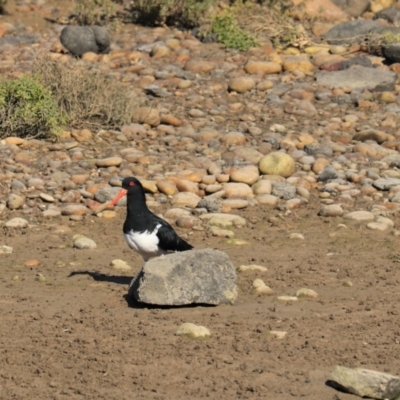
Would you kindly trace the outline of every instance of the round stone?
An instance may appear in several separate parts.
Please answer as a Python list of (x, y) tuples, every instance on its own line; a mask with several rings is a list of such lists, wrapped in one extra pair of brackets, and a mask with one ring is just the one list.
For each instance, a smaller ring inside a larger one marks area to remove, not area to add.
[(246, 166), (235, 171), (230, 175), (230, 179), (232, 182), (236, 182), (243, 183), (250, 185), (254, 184), (259, 178), (259, 171), (257, 167), (255, 166)]
[(23, 197), (16, 194), (10, 193), (7, 198), (7, 199), (6, 203), (8, 208), (12, 210), (21, 208), (23, 205), (25, 201), (25, 200)]
[(131, 266), (130, 266), (124, 261), (120, 259), (114, 259), (116, 260), (112, 260), (110, 266), (115, 270), (125, 272), (131, 272), (132, 268)]
[(197, 194), (189, 192), (180, 192), (175, 194), (174, 194), (171, 202), (174, 207), (183, 207), (196, 208), (196, 207), (200, 200), (201, 199)]
[(255, 81), (253, 78), (249, 77), (241, 76), (243, 77), (237, 77), (233, 78), (228, 82), (228, 86), (229, 90), (234, 91), (239, 93), (243, 93), (252, 90), (255, 86)]
[(373, 213), (372, 212), (364, 211), (354, 211), (345, 215), (345, 218), (348, 219), (356, 221), (367, 221), (374, 220), (375, 217)]
[(225, 184), (224, 183), (223, 189), (225, 193), (224, 197), (229, 198), (242, 198), (253, 197), (253, 192), (252, 190), (247, 184), (243, 183), (230, 182)]
[(262, 76), (268, 74), (274, 74), (282, 72), (282, 68), (281, 64), (275, 62), (267, 61), (258, 61), (250, 60), (245, 64), (244, 68), (247, 73), (251, 74), (260, 75)]
[(97, 248), (97, 244), (91, 239), (81, 235), (75, 235), (74, 238), (73, 247), (79, 249), (93, 249)]
[(108, 158), (96, 160), (96, 163), (95, 163), (97, 167), (109, 167), (116, 166), (116, 167), (120, 166), (123, 161), (124, 160), (120, 157), (110, 157)]
[(256, 195), (265, 194), (271, 194), (272, 190), (272, 182), (268, 180), (260, 180), (252, 185), (252, 189), (254, 194)]
[(285, 153), (281, 152), (273, 152), (261, 158), (259, 162), (259, 168), (261, 173), (267, 175), (278, 175), (284, 177), (289, 177), (294, 173), (295, 169), (295, 162), (293, 158), (289, 155)]
[(15, 217), (6, 222), (5, 226), (11, 228), (24, 228), (29, 226), (28, 221), (24, 219), (19, 217)]
[(182, 335), (187, 336), (191, 338), (205, 338), (211, 336), (209, 329), (203, 326), (196, 325), (192, 323), (183, 323), (178, 329), (176, 332), (176, 335)]

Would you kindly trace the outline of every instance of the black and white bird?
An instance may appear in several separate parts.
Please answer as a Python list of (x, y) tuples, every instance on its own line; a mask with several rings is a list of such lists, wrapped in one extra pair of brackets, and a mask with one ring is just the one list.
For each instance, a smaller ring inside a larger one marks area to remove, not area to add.
[(129, 177), (122, 180), (122, 189), (109, 204), (114, 207), (122, 197), (127, 195), (127, 213), (123, 228), (124, 237), (129, 247), (139, 253), (143, 258), (145, 262), (150, 258), (171, 252), (179, 252), (189, 250), (193, 248), (191, 245), (177, 235), (173, 228), (168, 223), (151, 212), (147, 206), (143, 187), (139, 180), (133, 177)]

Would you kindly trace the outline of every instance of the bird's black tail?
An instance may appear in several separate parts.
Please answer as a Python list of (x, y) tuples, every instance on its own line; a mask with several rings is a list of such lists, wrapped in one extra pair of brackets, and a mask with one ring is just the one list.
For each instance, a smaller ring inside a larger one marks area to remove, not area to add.
[(193, 249), (193, 246), (191, 245), (181, 238), (178, 237), (177, 245), (176, 250), (177, 251), (182, 252), (180, 251), (185, 251)]

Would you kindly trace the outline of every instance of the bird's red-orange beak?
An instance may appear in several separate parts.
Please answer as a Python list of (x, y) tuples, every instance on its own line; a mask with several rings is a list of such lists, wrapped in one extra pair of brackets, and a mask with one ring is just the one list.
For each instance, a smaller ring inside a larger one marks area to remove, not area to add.
[(127, 190), (125, 189), (121, 189), (120, 191), (109, 204), (111, 205), (109, 206), (115, 206), (121, 198), (127, 194)]

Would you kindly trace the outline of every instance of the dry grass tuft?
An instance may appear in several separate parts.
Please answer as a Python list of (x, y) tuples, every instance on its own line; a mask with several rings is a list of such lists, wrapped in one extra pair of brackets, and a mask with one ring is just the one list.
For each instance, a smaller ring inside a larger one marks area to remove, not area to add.
[(33, 71), (39, 78), (42, 84), (51, 92), (54, 99), (63, 113), (68, 116), (68, 125), (72, 128), (87, 128), (92, 129), (96, 128), (111, 129), (119, 128), (125, 124), (129, 124), (132, 120), (134, 109), (139, 106), (140, 102), (136, 94), (125, 84), (108, 78), (100, 72), (87, 69), (85, 65), (73, 60), (67, 64), (61, 63), (44, 56), (38, 56), (33, 66)]

